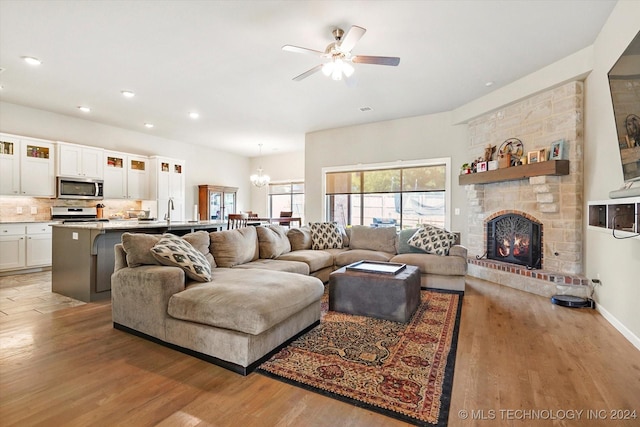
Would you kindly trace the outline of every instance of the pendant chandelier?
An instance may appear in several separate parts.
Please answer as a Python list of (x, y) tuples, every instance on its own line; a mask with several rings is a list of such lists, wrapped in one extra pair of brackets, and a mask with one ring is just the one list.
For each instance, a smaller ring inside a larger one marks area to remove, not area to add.
[[(253, 185), (259, 188), (263, 187), (268, 184), (269, 184), (271, 178), (267, 175), (263, 174), (263, 170), (261, 166), (260, 165), (257, 169), (258, 173), (250, 176), (250, 180)], [(261, 157), (261, 154), (262, 144), (259, 144), (259, 154)]]

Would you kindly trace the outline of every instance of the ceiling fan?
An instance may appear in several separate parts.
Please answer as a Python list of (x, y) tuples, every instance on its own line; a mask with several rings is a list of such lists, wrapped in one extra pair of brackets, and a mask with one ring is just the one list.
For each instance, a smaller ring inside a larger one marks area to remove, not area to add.
[(358, 63), (393, 66), (397, 66), (400, 61), (399, 57), (368, 56), (360, 55), (352, 55), (351, 51), (365, 33), (367, 29), (353, 25), (346, 34), (342, 29), (336, 28), (332, 31), (335, 41), (331, 43), (322, 51), (289, 45), (282, 46), (282, 49), (286, 51), (309, 54), (327, 59), (330, 61), (318, 65), (303, 73), (293, 78), (294, 81), (300, 81), (321, 70), (326, 76), (330, 76), (334, 80), (342, 80), (343, 74), (347, 79), (354, 73), (354, 67), (349, 63)]

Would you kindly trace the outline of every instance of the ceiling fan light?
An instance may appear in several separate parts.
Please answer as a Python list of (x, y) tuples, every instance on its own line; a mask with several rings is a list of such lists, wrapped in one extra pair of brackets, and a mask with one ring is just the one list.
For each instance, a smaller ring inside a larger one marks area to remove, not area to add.
[(341, 80), (342, 78), (342, 71), (339, 67), (335, 67), (332, 73), (331, 78), (336, 81)]
[(329, 63), (325, 63), (322, 67), (322, 71), (324, 75), (328, 77), (329, 76), (332, 74), (334, 67), (334, 63), (332, 62), (327, 62)]
[(354, 74), (354, 68), (351, 64), (344, 62), (343, 63), (343, 72), (347, 78)]

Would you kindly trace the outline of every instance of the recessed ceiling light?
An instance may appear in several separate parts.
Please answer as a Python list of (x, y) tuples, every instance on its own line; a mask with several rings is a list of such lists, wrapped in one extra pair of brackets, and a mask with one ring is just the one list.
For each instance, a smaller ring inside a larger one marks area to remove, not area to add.
[(121, 93), (124, 97), (129, 98), (133, 98), (135, 95), (135, 93), (131, 91), (126, 90), (122, 90)]
[(366, 106), (362, 107), (361, 107), (358, 109), (362, 112), (366, 112), (374, 110), (370, 107)]
[(22, 58), (27, 64), (35, 66), (43, 64), (42, 63), (42, 61), (34, 57), (24, 56)]
[(152, 128), (155, 126), (151, 123), (145, 123), (144, 126), (148, 128)]
[(90, 107), (84, 106), (78, 106), (77, 108), (81, 111), (85, 113), (87, 113), (91, 112), (91, 111)]
[(190, 118), (195, 119), (199, 118), (199, 113), (195, 112), (190, 112), (189, 115)]
[(485, 83), (485, 86), (488, 87), (492, 86), (494, 83), (493, 81), (489, 81)]

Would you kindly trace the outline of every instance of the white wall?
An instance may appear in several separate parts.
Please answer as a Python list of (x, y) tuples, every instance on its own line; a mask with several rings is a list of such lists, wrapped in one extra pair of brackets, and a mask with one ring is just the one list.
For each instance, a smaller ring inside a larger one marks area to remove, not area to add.
[(239, 209), (246, 210), (250, 209), (251, 199), (251, 191), (248, 179), (250, 172), (250, 162), (248, 158), (185, 142), (165, 139), (142, 133), (97, 123), (69, 116), (57, 114), (4, 102), (0, 102), (0, 131), (20, 135), (52, 140), (57, 140), (144, 155), (159, 155), (186, 160), (186, 189), (185, 212), (187, 218), (191, 218), (192, 206), (197, 203), (197, 184), (213, 184), (239, 187), (238, 198)]
[(459, 167), (467, 161), (468, 140), (465, 125), (452, 125), (450, 112), (432, 115), (420, 116), (356, 126), (320, 131), (307, 134), (305, 141), (305, 180), (306, 220), (311, 221), (323, 221), (322, 202), (322, 168), (349, 165), (377, 163), (451, 157), (452, 193), (452, 209), (461, 208), (460, 215), (451, 217), (451, 230), (462, 231), (466, 228), (466, 208), (464, 187), (458, 185)]
[[(611, 99), (607, 77), (607, 73), (640, 29), (640, 1), (619, 1), (593, 46), (594, 55), (593, 70), (585, 81), (585, 158), (584, 191), (585, 201), (606, 200), (610, 191), (620, 188), (623, 183), (623, 178)], [(585, 229), (585, 264), (587, 277), (594, 278), (600, 277), (603, 286), (596, 288), (596, 299), (602, 312), (615, 324), (640, 348), (640, 313), (638, 306), (640, 299), (640, 239), (615, 240), (611, 234)]]
[[(247, 183), (251, 174), (257, 173), (257, 168), (261, 166), (263, 169), (263, 173), (269, 176), (272, 183), (278, 183), (296, 181), (304, 181), (305, 151), (274, 154), (267, 156), (252, 158), (250, 164), (251, 169), (250, 174), (246, 176)], [(268, 216), (268, 200), (266, 187), (258, 188), (251, 186), (251, 204), (246, 210), (250, 210), (262, 216)]]

